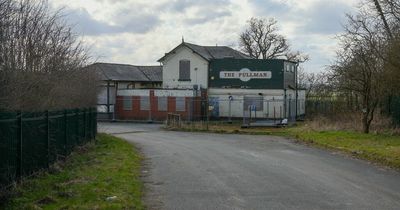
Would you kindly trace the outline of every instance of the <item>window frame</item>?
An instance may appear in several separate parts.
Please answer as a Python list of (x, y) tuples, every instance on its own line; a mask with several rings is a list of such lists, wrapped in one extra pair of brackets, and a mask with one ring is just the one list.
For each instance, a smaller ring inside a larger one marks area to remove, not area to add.
[[(150, 111), (150, 105), (151, 107), (150, 101), (150, 97), (148, 96), (140, 96), (140, 110), (143, 111)], [(142, 102), (146, 102), (146, 105), (148, 106), (144, 107), (144, 105), (145, 103)], [(147, 99), (146, 101), (143, 99)]]
[[(191, 64), (190, 60), (186, 59), (183, 59), (179, 60), (179, 67), (178, 71), (179, 75), (178, 81), (191, 81)], [(185, 63), (187, 65), (187, 69), (185, 68), (184, 70), (185, 65), (184, 67)], [(183, 77), (186, 76), (187, 74), (187, 77)], [(185, 71), (187, 72), (184, 72)]]
[[(186, 110), (186, 97), (176, 97), (175, 100), (175, 110), (178, 112), (185, 112)], [(180, 108), (181, 106), (178, 106), (178, 100), (181, 104), (183, 101), (183, 109), (178, 109), (178, 107)]]
[[(160, 111), (166, 111), (164, 112), (168, 111), (168, 96), (159, 96), (157, 99), (157, 110)], [(166, 101), (164, 101), (160, 104), (161, 101), (164, 100)], [(160, 100), (161, 98), (162, 100)]]
[(131, 96), (123, 96), (123, 111), (132, 111), (133, 109), (133, 100)]

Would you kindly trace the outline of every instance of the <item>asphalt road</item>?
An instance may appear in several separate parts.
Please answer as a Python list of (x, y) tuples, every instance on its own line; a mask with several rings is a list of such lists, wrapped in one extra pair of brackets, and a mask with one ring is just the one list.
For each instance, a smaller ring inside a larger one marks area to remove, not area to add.
[(187, 210), (198, 209), (380, 209), (400, 209), (400, 172), (379, 168), (364, 161), (352, 159), (344, 156), (294, 143), (281, 137), (177, 132), (161, 131), (159, 125), (102, 123), (98, 126), (102, 132), (112, 133), (133, 143), (139, 147), (147, 158), (147, 165), (143, 171), (147, 190), (146, 201), (150, 209), (183, 209)]

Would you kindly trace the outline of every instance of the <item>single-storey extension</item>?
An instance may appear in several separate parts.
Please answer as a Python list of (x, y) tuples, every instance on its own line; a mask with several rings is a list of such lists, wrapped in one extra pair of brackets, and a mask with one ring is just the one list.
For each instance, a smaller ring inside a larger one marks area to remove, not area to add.
[(125, 64), (103, 63), (95, 63), (85, 67), (96, 72), (101, 80), (97, 106), (99, 119), (115, 119), (115, 107), (118, 90), (135, 89), (145, 89), (162, 88), (162, 66), (138, 66)]

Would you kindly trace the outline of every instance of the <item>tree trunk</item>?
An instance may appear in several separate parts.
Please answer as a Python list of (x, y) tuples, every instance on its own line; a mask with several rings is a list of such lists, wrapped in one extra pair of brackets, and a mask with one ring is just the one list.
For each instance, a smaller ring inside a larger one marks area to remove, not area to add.
[(384, 25), (385, 30), (386, 30), (388, 35), (390, 39), (393, 39), (393, 36), (389, 25), (383, 11), (381, 6), (379, 2), (379, 0), (373, 0), (374, 3), (378, 14), (380, 17)]
[(362, 121), (363, 129), (363, 133), (369, 133), (370, 127), (370, 123), (368, 119), (368, 112), (364, 112), (363, 114)]

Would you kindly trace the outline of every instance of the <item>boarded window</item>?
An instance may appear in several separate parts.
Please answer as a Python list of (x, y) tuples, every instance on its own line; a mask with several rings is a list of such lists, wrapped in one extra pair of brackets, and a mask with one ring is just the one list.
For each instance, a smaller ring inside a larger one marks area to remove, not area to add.
[(176, 97), (176, 111), (184, 111), (186, 110), (185, 101), (185, 97)]
[(163, 97), (158, 97), (158, 111), (167, 111), (168, 109), (168, 97), (162, 96)]
[(149, 96), (141, 96), (140, 99), (140, 110), (150, 110), (150, 101)]
[(249, 106), (254, 105), (256, 107), (256, 111), (263, 111), (263, 96), (245, 96), (244, 99), (244, 107), (243, 105), (244, 110), (248, 110), (249, 108)]
[(179, 80), (182, 81), (190, 81), (190, 61), (188, 60), (180, 60), (179, 63)]
[(124, 96), (123, 99), (123, 109), (124, 111), (128, 111), (132, 110), (132, 97), (128, 96)]

